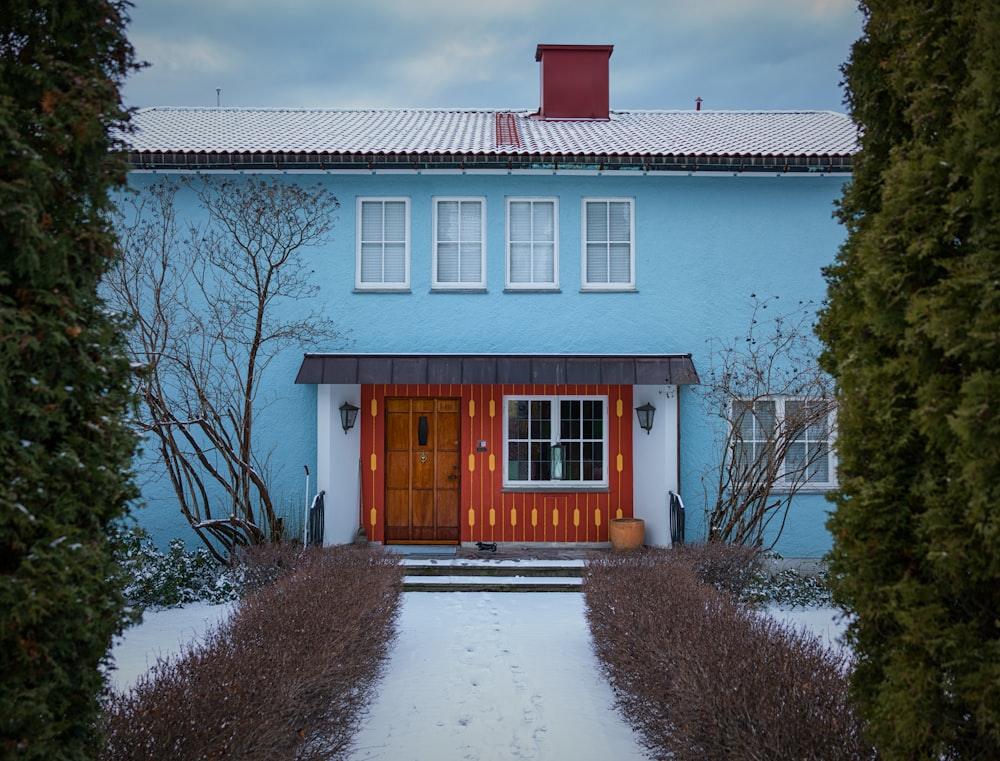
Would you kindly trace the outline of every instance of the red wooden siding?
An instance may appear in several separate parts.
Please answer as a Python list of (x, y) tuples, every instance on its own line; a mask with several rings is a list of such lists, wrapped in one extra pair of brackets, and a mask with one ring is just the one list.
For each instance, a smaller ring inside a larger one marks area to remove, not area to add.
[[(363, 385), (361, 409), (362, 504), (360, 520), (372, 541), (384, 541), (385, 447), (385, 397), (433, 397), (461, 399), (461, 494), (460, 517), (462, 542), (608, 542), (608, 523), (612, 518), (633, 516), (632, 448), (632, 386), (586, 385), (388, 385)], [(569, 396), (602, 395), (608, 397), (608, 488), (600, 491), (503, 490), (503, 397), (507, 395), (552, 395)], [(486, 451), (477, 451), (479, 441), (487, 441)]]

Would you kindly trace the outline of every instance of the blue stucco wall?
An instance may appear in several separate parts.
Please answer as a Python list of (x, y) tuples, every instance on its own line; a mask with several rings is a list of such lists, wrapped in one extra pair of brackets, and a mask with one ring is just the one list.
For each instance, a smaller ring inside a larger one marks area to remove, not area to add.
[[(307, 254), (326, 311), (346, 332), (346, 340), (329, 345), (303, 347), (303, 351), (498, 353), (692, 353), (696, 368), (704, 368), (709, 338), (731, 339), (745, 331), (752, 307), (751, 293), (796, 303), (800, 300), (820, 301), (826, 291), (820, 268), (832, 262), (844, 232), (831, 216), (845, 178), (831, 175), (695, 176), (632, 172), (564, 172), (474, 174), (417, 172), (279, 175), (288, 181), (309, 184), (319, 181), (335, 193), (341, 204), (332, 244)], [(274, 401), (262, 413), (258, 429), (273, 438), (276, 493), (297, 508), (304, 500), (304, 464), (313, 469), (316, 457), (315, 388), (292, 384), (302, 355), (288, 353), (269, 367), (267, 378)], [(487, 200), (487, 290), (473, 293), (431, 291), (432, 197), (440, 195), (484, 196)], [(355, 209), (358, 196), (409, 196), (412, 242), (409, 293), (355, 292)], [(509, 196), (558, 196), (560, 291), (553, 293), (505, 293), (505, 198)], [(636, 291), (623, 293), (581, 292), (581, 199), (607, 196), (635, 198)], [(698, 538), (706, 496), (702, 476), (714, 456), (714, 434), (696, 389), (684, 388), (681, 394), (681, 488), (689, 513), (689, 538)], [(816, 557), (830, 548), (824, 523), (827, 504), (822, 495), (800, 496), (777, 550), (787, 557)], [(159, 535), (186, 528), (162, 487), (146, 481), (143, 488), (149, 505), (140, 520)], [(130, 179), (135, 187), (164, 178), (155, 174), (134, 173)], [(190, 194), (180, 201), (184, 215), (200, 214)]]

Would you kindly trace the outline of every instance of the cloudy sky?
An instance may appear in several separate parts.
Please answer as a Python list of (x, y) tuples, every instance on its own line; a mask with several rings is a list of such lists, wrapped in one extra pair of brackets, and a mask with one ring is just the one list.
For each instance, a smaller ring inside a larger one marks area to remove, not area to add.
[(534, 55), (537, 44), (610, 44), (611, 109), (689, 109), (700, 96), (706, 109), (844, 109), (840, 68), (863, 27), (856, 0), (135, 0), (128, 34), (139, 58), (149, 65), (124, 85), (126, 105), (354, 108), (457, 107), (533, 109), (539, 106), (539, 71)]

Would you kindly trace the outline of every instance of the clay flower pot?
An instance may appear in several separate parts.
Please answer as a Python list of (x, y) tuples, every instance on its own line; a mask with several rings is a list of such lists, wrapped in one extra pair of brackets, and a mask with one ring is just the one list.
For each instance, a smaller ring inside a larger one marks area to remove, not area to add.
[(609, 539), (613, 550), (620, 551), (636, 549), (643, 545), (645, 535), (644, 520), (635, 518), (620, 518), (611, 520), (609, 524)]

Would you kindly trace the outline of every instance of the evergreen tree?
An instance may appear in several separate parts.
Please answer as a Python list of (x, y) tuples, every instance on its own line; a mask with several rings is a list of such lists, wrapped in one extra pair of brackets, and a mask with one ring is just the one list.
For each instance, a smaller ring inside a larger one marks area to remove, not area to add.
[(832, 564), (838, 598), (854, 615), (848, 635), (859, 657), (852, 688), (884, 759), (1000, 759), (1000, 305), (1000, 4), (993, 0), (874, 0), (862, 4), (866, 26), (845, 67), (848, 105), (859, 128), (861, 147), (838, 213), (849, 234), (835, 265), (827, 271), (829, 300), (818, 329), (827, 349), (823, 361), (838, 387), (840, 486), (829, 527), (834, 537)]
[(116, 586), (107, 530), (135, 493), (128, 470), (135, 440), (125, 424), (129, 368), (119, 330), (96, 296), (98, 281), (116, 255), (115, 239), (107, 221), (109, 189), (124, 181), (124, 163), (114, 149), (113, 131), (128, 123), (117, 89), (133, 65), (133, 52), (123, 34), (126, 5), (122, 0), (7, 0), (0, 18), (0, 685), (0, 759), (94, 759), (101, 743), (96, 727), (103, 680), (98, 668), (123, 620), (124, 602)]

